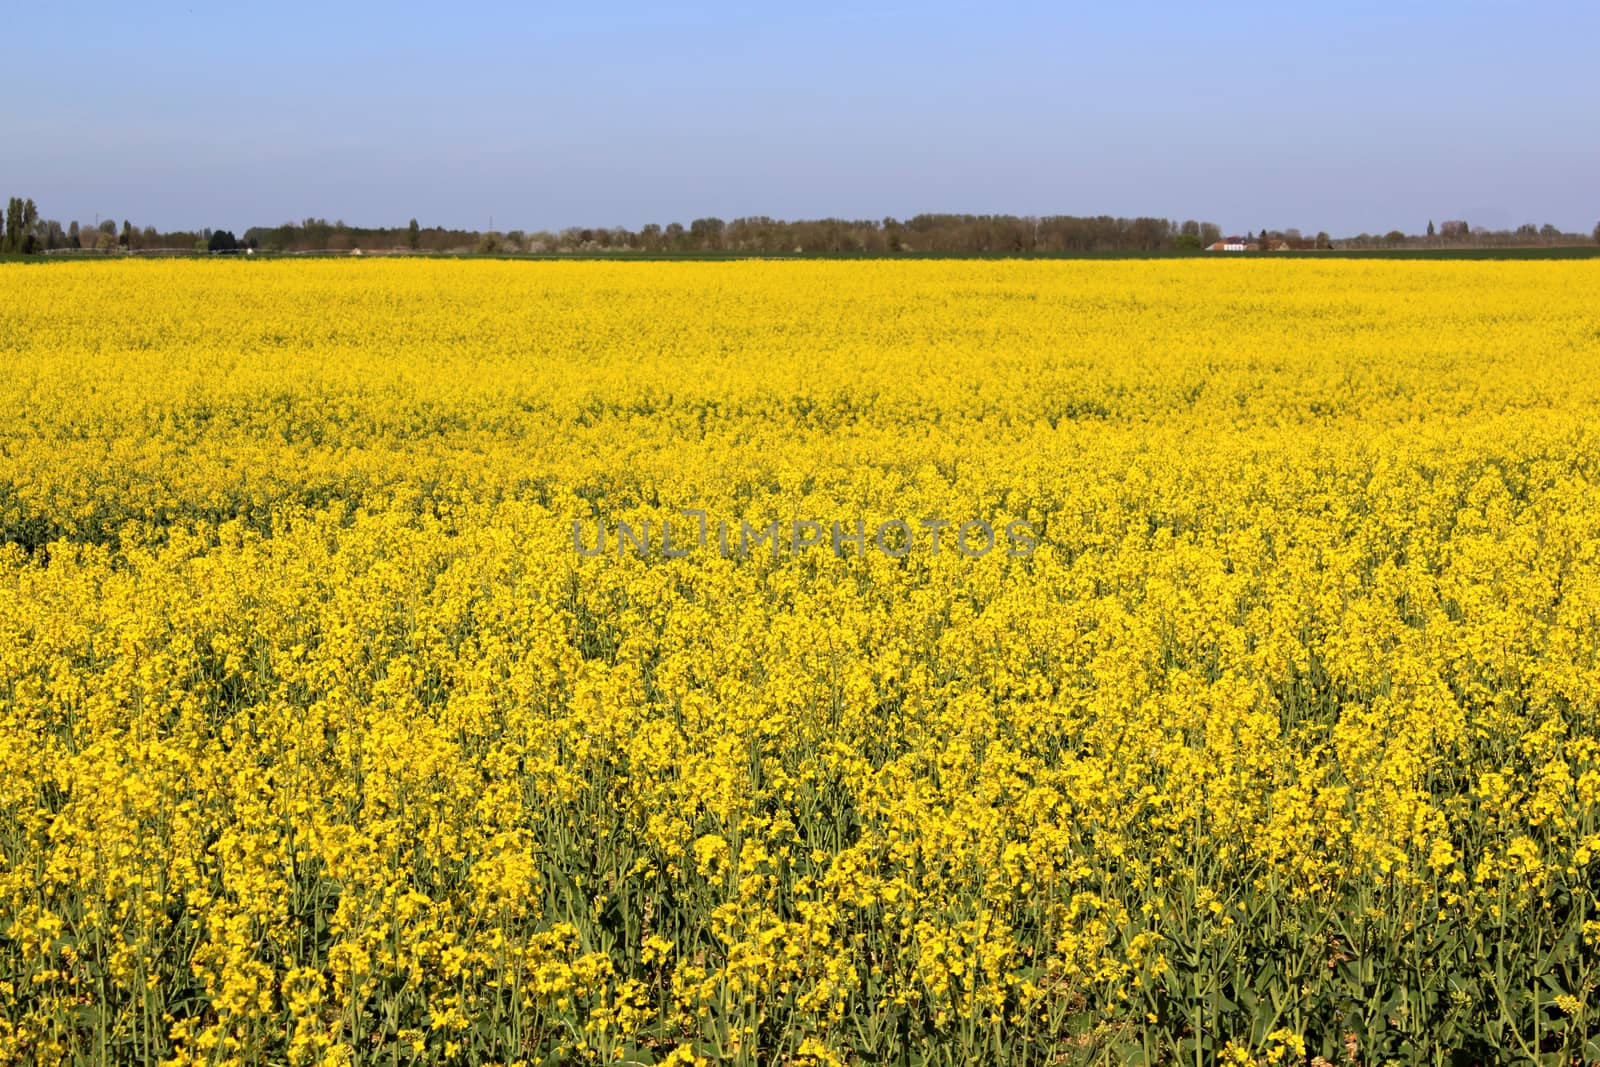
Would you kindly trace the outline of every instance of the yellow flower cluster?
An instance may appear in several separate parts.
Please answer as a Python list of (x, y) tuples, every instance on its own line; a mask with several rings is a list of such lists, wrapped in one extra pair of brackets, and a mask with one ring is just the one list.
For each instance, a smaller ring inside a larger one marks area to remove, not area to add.
[[(1161, 261), (521, 263), (408, 261), (0, 265), (0, 1063), (1246, 1063), (1600, 1060), (1600, 420), (1600, 262)], [(573, 532), (682, 525), (686, 508), (731, 525), (909, 522), (914, 550), (766, 551), (574, 550)], [(921, 520), (1031, 529), (1031, 553), (934, 551)]]

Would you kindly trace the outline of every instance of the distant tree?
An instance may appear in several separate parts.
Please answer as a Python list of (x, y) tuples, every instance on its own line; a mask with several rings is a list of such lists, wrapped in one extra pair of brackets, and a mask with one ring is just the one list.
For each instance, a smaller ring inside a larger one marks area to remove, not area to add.
[(21, 245), (18, 250), (26, 254), (32, 254), (38, 250), (38, 246), (35, 231), (38, 220), (37, 208), (33, 200), (29, 198), (24, 201), (22, 210), (21, 229)]
[(16, 254), (29, 254), (36, 250), (37, 240), (34, 232), (37, 221), (37, 211), (33, 200), (13, 197), (8, 200), (4, 220), (3, 238), (0, 238), (0, 252)]
[(692, 220), (689, 231), (690, 239), (696, 247), (706, 250), (717, 250), (721, 248), (722, 236), (725, 224), (721, 219), (713, 217)]
[(72, 221), (68, 228), (67, 237), (68, 243), (67, 247), (76, 249), (81, 247), (80, 238), (80, 230), (78, 221)]
[(131, 250), (133, 245), (133, 231), (130, 222), (125, 219), (123, 223), (119, 239), (119, 245), (126, 250)]
[(1197, 250), (1203, 247), (1199, 234), (1181, 233), (1174, 239), (1174, 247), (1180, 250)]
[(1217, 224), (1208, 222), (1202, 222), (1200, 229), (1200, 233), (1202, 244), (1208, 246), (1215, 243), (1220, 240), (1222, 236), (1222, 232), (1220, 228)]
[(1592, 235), (1595, 243), (1600, 244), (1600, 222), (1597, 222)]
[(207, 250), (213, 253), (234, 252), (238, 250), (238, 243), (231, 231), (223, 230), (212, 231), (207, 241)]
[(1548, 240), (1558, 239), (1561, 235), (1561, 231), (1552, 224), (1546, 223), (1541, 227), (1539, 232), (1541, 237)]
[(1392, 230), (1385, 235), (1385, 241), (1392, 245), (1404, 244), (1406, 236), (1402, 231), (1396, 230)]
[(1433, 238), (1436, 234), (1435, 225), (1431, 218), (1428, 223), (1426, 232), (1428, 237)]
[(420, 228), (417, 219), (413, 218), (409, 221), (408, 230), (408, 245), (410, 249), (414, 251), (420, 248), (421, 237)]
[(1333, 246), (1329, 235), (1326, 231), (1322, 231), (1317, 234), (1315, 241), (1316, 248), (1320, 250), (1331, 250)]

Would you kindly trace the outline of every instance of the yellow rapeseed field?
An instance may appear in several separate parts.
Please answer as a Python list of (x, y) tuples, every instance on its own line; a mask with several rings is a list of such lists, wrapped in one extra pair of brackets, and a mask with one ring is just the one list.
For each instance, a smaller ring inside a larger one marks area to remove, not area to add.
[(1322, 261), (522, 263), (367, 261), (0, 265), (0, 1063), (263, 1063), (1328, 1064), (1600, 1062), (1600, 263)]

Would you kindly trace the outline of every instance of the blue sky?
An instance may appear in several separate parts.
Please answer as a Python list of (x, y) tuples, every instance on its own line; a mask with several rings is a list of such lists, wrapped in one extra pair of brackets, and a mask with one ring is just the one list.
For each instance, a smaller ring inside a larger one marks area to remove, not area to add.
[(917, 4), (827, 3), (761, 12), (739, 4), (298, 3), (209, 5), (201, 0), (8, 4), (8, 56), (0, 68), (0, 196), (33, 196), (46, 217), (235, 229), (316, 215), (363, 225), (404, 224), (535, 229), (687, 221), (702, 215), (877, 218), (933, 211), (1202, 217), (1236, 231), (1293, 226), (1347, 236), (1458, 218), (1498, 228), (1530, 222), (1589, 232), (1600, 210), (1600, 3), (1334, 3), (1309, 13), (1289, 4)]

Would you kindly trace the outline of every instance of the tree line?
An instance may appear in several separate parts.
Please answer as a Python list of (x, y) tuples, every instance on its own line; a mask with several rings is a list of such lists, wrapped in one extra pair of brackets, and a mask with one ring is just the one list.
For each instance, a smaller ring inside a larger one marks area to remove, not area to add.
[(206, 251), (212, 231), (177, 231), (161, 232), (150, 226), (139, 228), (126, 219), (120, 225), (111, 218), (92, 222), (72, 221), (64, 225), (58, 220), (41, 218), (33, 200), (13, 197), (8, 200), (5, 213), (3, 234), (0, 238), (0, 254), (33, 254), (70, 251), (115, 252), (146, 251)]
[(787, 221), (757, 215), (727, 221), (713, 217), (639, 227), (572, 227), (556, 231), (480, 231), (421, 225), (414, 218), (404, 227), (360, 227), (314, 217), (270, 227), (252, 226), (236, 239), (232, 230), (162, 231), (124, 221), (69, 222), (41, 219), (32, 199), (10, 198), (6, 211), (0, 253), (21, 254), (83, 251), (109, 253), (212, 252), (260, 251), (282, 253), (413, 251), (427, 253), (598, 253), (798, 255), (1036, 255), (1199, 250), (1222, 241), (1244, 243), (1251, 249), (1288, 249), (1479, 247), (1600, 242), (1600, 223), (1592, 235), (1564, 233), (1550, 224), (1497, 231), (1473, 227), (1460, 219), (1428, 224), (1425, 234), (1390, 233), (1333, 239), (1325, 231), (1310, 239), (1294, 228), (1251, 231), (1244, 237), (1226, 236), (1216, 223), (1148, 217), (920, 214), (907, 219), (853, 220), (834, 218)]
[(245, 231), (267, 251), (410, 250), (436, 252), (532, 253), (577, 252), (634, 252), (652, 254), (703, 254), (726, 253), (766, 255), (811, 254), (1041, 254), (1079, 252), (1158, 251), (1201, 247), (1222, 232), (1215, 224), (1150, 218), (925, 214), (906, 219), (854, 220), (836, 218), (789, 221), (756, 215), (727, 221), (710, 216), (687, 223), (649, 224), (634, 230), (623, 227), (572, 227), (556, 231), (470, 231), (420, 226), (414, 219), (404, 228), (359, 228), (319, 219)]
[(208, 251), (322, 252), (385, 251), (515, 253), (630, 252), (661, 254), (973, 254), (1016, 255), (1086, 252), (1147, 252), (1200, 248), (1220, 238), (1221, 230), (1215, 223), (1154, 218), (925, 214), (906, 219), (859, 220), (827, 219), (789, 221), (757, 216), (726, 221), (713, 217), (639, 227), (572, 227), (557, 231), (480, 231), (421, 225), (414, 219), (405, 227), (361, 227), (315, 217), (270, 227), (252, 226), (236, 239), (231, 230), (159, 231), (127, 222), (61, 223), (39, 218), (31, 200), (8, 221), (5, 252), (105, 251), (109, 252)]
[(1600, 222), (1589, 235), (1563, 231), (1549, 222), (1539, 226), (1530, 222), (1514, 228), (1496, 229), (1473, 226), (1466, 220), (1445, 220), (1437, 225), (1430, 219), (1424, 233), (1408, 234), (1397, 229), (1380, 235), (1364, 233), (1338, 241), (1339, 247), (1354, 249), (1406, 248), (1427, 249), (1466, 247), (1488, 248), (1569, 246), (1593, 243), (1600, 244)]

